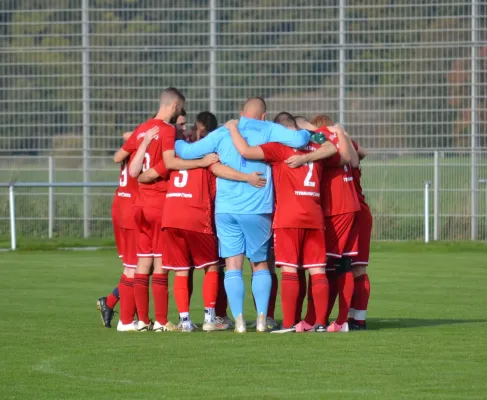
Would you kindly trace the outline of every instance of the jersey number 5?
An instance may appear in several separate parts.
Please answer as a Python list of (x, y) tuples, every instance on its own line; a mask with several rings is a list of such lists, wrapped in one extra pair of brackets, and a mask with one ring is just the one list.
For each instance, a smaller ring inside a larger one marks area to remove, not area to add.
[(124, 187), (127, 185), (127, 181), (128, 175), (127, 177), (128, 171), (127, 164), (124, 160), (123, 165), (121, 172), (119, 184), (120, 187)]
[(312, 181), (311, 180), (313, 172), (314, 163), (312, 162), (307, 163), (309, 169), (306, 176), (304, 180), (304, 186), (307, 187), (315, 187), (316, 185), (316, 183)]
[(176, 176), (174, 180), (174, 185), (179, 188), (186, 186), (188, 179), (188, 172), (185, 170), (180, 170), (179, 173), (182, 176)]

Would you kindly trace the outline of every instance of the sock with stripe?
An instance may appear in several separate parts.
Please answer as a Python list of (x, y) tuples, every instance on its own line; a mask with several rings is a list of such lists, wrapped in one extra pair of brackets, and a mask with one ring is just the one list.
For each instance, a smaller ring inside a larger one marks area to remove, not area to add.
[(135, 274), (134, 279), (134, 294), (138, 319), (138, 320), (142, 321), (147, 324), (151, 323), (148, 315), (149, 309), (149, 274)]
[(205, 312), (205, 322), (215, 322), (215, 309), (218, 293), (219, 275), (217, 271), (210, 271), (205, 274), (203, 282), (203, 297)]
[(121, 278), (119, 286), (120, 296), (120, 319), (123, 324), (128, 324), (133, 323), (136, 309), (134, 290), (134, 278), (130, 278), (123, 274)]
[(236, 318), (241, 314), (243, 314), (243, 310), (245, 293), (244, 283), (241, 270), (231, 270), (225, 272), (224, 285), (231, 311), (234, 318)]
[(296, 316), (296, 310), (299, 294), (299, 278), (297, 273), (293, 272), (282, 272), (281, 279), (281, 303), (283, 315), (283, 328), (286, 329), (291, 328), (295, 324)]
[(365, 323), (366, 317), (366, 312), (368, 307), (368, 303), (370, 296), (370, 282), (367, 273), (359, 276), (354, 279), (354, 294), (352, 300), (352, 306), (355, 310), (354, 314), (353, 319), (360, 324)]
[(118, 286), (113, 289), (113, 291), (107, 297), (106, 303), (109, 308), (113, 309), (119, 301), (120, 297), (119, 290)]
[(271, 275), (269, 270), (261, 270), (253, 273), (252, 278), (252, 292), (255, 300), (257, 315), (259, 315), (262, 313), (267, 316), (268, 309), (270, 296), (272, 285), (272, 280)]
[(302, 310), (307, 289), (306, 280), (306, 271), (303, 269), (298, 269), (297, 272), (299, 284), (299, 290), (297, 302), (296, 306), (295, 323), (299, 323), (301, 320)]
[(314, 301), (315, 315), (315, 325), (321, 325), (325, 326), (326, 322), (326, 317), (328, 308), (328, 304), (329, 288), (328, 281), (325, 273), (320, 273), (311, 275), (311, 281), (312, 293)]
[[(167, 317), (168, 313), (168, 274), (152, 274), (152, 293), (153, 297), (154, 307), (155, 320), (161, 324), (166, 325), (168, 321)], [(187, 302), (187, 296), (186, 299)]]
[(227, 297), (224, 284), (225, 274), (223, 271), (220, 271), (218, 277), (218, 291), (215, 309), (216, 315), (217, 316), (222, 318), (227, 316), (227, 310), (228, 304)]

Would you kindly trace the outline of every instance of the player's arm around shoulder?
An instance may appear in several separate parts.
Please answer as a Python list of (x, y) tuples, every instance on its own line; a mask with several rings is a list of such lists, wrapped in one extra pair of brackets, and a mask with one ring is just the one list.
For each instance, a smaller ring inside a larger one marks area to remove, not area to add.
[(131, 153), (136, 150), (134, 147), (136, 143), (136, 135), (133, 135), (132, 132), (125, 132), (122, 136), (124, 143), (124, 145), (119, 149), (115, 152), (113, 160), (114, 160), (114, 163), (119, 163), (123, 162), (126, 158), (130, 156)]
[(210, 168), (211, 172), (217, 177), (228, 180), (242, 182), (246, 182), (254, 187), (261, 188), (265, 186), (267, 182), (265, 178), (261, 176), (263, 172), (255, 172), (248, 174), (240, 172), (230, 167), (217, 162), (211, 165)]
[[(193, 143), (188, 143), (182, 140), (177, 140), (174, 145), (175, 154), (179, 157), (184, 160), (193, 160), (201, 158), (207, 154), (213, 153), (217, 151), (218, 144), (221, 137), (225, 132), (228, 132), (226, 128), (218, 128), (212, 132), (202, 139), (197, 141)], [(168, 168), (172, 169), (169, 165)]]
[(331, 142), (327, 141), (314, 151), (309, 152), (305, 154), (297, 154), (292, 156), (285, 160), (285, 163), (291, 168), (296, 168), (309, 162), (314, 162), (327, 159), (334, 156), (338, 153), (338, 150)]
[(247, 159), (252, 160), (264, 160), (264, 152), (260, 146), (249, 146), (246, 140), (242, 136), (238, 128), (238, 120), (230, 120), (224, 125), (229, 131), (232, 138), (233, 143), (235, 147), (241, 156)]
[(138, 176), (138, 182), (147, 184), (155, 181), (159, 178), (165, 180), (169, 179), (170, 172), (165, 166), (164, 162), (162, 161), (151, 168), (144, 172)]
[(306, 130), (292, 130), (278, 124), (269, 122), (268, 142), (277, 142), (293, 148), (300, 148), (305, 146), (309, 142), (310, 138), (310, 132)]

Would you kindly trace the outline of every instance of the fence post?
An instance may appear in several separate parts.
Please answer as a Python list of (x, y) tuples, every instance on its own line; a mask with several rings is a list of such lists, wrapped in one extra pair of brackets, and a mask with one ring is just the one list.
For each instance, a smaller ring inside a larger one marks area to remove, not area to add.
[(433, 240), (436, 241), (438, 240), (439, 232), (439, 210), (440, 206), (439, 193), (440, 180), (439, 169), (439, 152), (437, 149), (434, 153), (434, 179), (433, 183), (434, 189), (434, 204), (433, 208), (434, 216), (434, 223)]
[[(51, 239), (53, 235), (54, 211), (54, 189), (51, 184), (48, 189), (48, 237)], [(54, 161), (52, 155), (49, 158), (49, 175), (48, 179), (50, 184), (54, 183), (54, 164), (53, 166)]]
[(478, 181), (480, 185), (481, 184), (484, 184), (485, 186), (485, 202), (484, 206), (485, 210), (484, 231), (484, 241), (487, 242), (487, 179), (482, 179)]
[(425, 243), (429, 243), (429, 190), (431, 183), (431, 181), (425, 181), (424, 184), (424, 241)]
[(10, 222), (11, 244), (11, 250), (16, 250), (16, 231), (15, 210), (15, 204), (14, 185), (12, 182), (9, 186), (9, 200)]

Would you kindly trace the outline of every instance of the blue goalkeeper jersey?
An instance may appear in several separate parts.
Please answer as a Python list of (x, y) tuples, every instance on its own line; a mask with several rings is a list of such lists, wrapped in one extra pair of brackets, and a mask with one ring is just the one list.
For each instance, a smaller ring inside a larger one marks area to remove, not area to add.
[[(244, 214), (264, 214), (273, 212), (274, 204), (274, 194), (271, 168), (264, 162), (246, 160), (239, 154), (233, 143), (229, 130), (225, 127), (220, 127), (201, 140), (194, 143), (189, 144), (181, 140), (176, 141), (175, 150), (178, 156), (183, 159), (197, 159), (214, 152), (218, 153), (221, 163), (243, 173), (261, 172), (267, 181), (266, 187), (259, 189), (254, 187), (245, 182), (240, 182), (217, 178), (217, 189), (215, 205), (215, 213)], [(271, 142), (278, 142), (291, 147), (297, 148), (305, 146), (309, 142), (310, 134), (307, 130), (293, 131), (275, 123), (241, 117), (237, 127), (250, 146), (255, 146)]]

